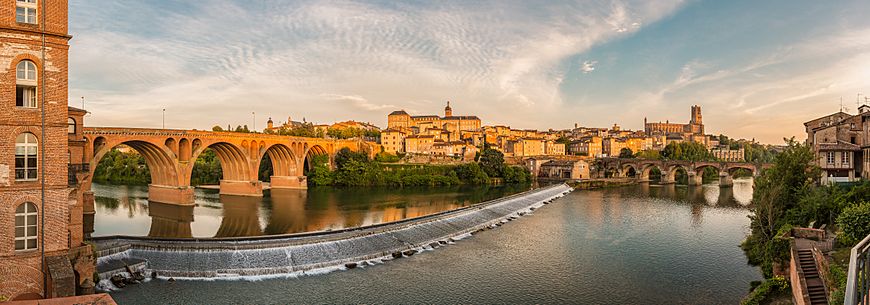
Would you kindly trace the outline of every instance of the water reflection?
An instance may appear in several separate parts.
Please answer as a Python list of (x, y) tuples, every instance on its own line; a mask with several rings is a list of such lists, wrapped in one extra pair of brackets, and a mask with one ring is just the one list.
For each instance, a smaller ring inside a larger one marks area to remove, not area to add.
[(334, 230), (368, 225), (427, 215), (457, 208), (527, 190), (529, 186), (505, 186), (389, 189), (385, 188), (314, 188), (307, 190), (268, 190), (265, 197), (253, 197), (220, 195), (214, 190), (197, 190), (195, 206), (181, 206), (147, 201), (147, 187), (94, 185), (96, 213), (92, 219), (92, 236), (119, 235), (189, 238), (194, 237), (240, 237)]

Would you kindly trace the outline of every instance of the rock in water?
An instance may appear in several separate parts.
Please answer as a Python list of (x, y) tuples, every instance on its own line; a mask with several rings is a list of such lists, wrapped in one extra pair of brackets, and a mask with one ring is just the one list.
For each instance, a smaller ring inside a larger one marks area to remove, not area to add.
[(392, 257), (395, 258), (400, 258), (402, 257), (402, 253), (400, 252), (394, 252), (393, 254), (392, 252)]
[(416, 252), (416, 250), (407, 250), (402, 253), (406, 256), (411, 256), (415, 254)]
[(345, 264), (345, 267), (349, 269), (353, 269), (357, 267), (359, 265), (356, 263), (349, 263)]

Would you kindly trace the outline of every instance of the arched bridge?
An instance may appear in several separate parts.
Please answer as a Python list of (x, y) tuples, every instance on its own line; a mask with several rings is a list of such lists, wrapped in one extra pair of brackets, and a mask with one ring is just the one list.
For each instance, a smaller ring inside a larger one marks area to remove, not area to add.
[[(103, 156), (116, 146), (123, 144), (132, 148), (142, 155), (150, 171), (149, 200), (163, 203), (190, 204), (194, 201), (193, 188), (190, 184), (193, 167), (199, 155), (211, 148), (220, 162), (223, 174), (220, 183), (220, 193), (231, 195), (262, 196), (262, 183), (258, 177), (261, 160), (267, 155), (272, 163), (271, 188), (306, 188), (307, 182), (303, 169), (307, 163), (310, 168), (311, 156), (323, 154), (328, 155), (331, 165), (336, 152), (343, 148), (365, 152), (372, 156), (376, 144), (355, 140), (341, 140), (284, 136), (270, 134), (157, 129), (87, 127), (83, 129), (85, 162), (89, 164), (89, 174), (79, 179), (80, 193), (93, 195), (90, 190), (95, 170)], [(84, 199), (92, 202), (93, 197)]]
[(685, 171), (688, 176), (688, 185), (701, 185), (704, 170), (708, 168), (713, 168), (719, 172), (719, 182), (720, 186), (729, 186), (733, 185), (733, 175), (739, 170), (743, 169), (751, 172), (754, 177), (759, 175), (762, 170), (769, 168), (773, 164), (760, 163), (738, 162), (662, 160), (634, 159), (612, 158), (601, 158), (599, 166), (602, 174), (609, 173), (614, 177), (635, 177), (641, 181), (650, 181), (650, 173), (653, 169), (657, 169), (662, 173), (661, 183), (675, 183), (675, 178), (677, 171), (681, 170)]

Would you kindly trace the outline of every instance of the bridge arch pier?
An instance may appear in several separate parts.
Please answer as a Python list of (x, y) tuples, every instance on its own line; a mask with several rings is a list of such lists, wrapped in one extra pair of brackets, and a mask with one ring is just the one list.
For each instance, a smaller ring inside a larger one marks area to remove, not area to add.
[(734, 183), (733, 184), (733, 179), (731, 175), (731, 173), (726, 170), (722, 171), (720, 171), (719, 178), (720, 176), (719, 182), (719, 186), (722, 187), (732, 187)]

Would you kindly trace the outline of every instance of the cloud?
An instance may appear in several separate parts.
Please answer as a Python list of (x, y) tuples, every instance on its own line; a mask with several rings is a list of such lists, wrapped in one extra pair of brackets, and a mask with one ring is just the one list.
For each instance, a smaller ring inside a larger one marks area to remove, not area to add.
[(589, 73), (595, 70), (595, 65), (599, 62), (597, 61), (590, 61), (588, 60), (583, 62), (580, 68), (581, 72), (585, 73)]
[(378, 104), (372, 103), (366, 99), (360, 96), (356, 95), (323, 94), (321, 96), (328, 100), (334, 101), (338, 101), (347, 103), (356, 108), (367, 111), (371, 111), (393, 109), (397, 109), (397, 106), (389, 104)]
[[(172, 126), (182, 128), (202, 128), (216, 123), (248, 120), (237, 113), (270, 113), (277, 117), (290, 115), (320, 122), (344, 120), (385, 121), (388, 108), (406, 108), (416, 101), (456, 101), (456, 110), (479, 115), (492, 121), (530, 123), (527, 112), (534, 109), (540, 113), (558, 113), (564, 99), (559, 86), (569, 71), (566, 59), (624, 35), (612, 31), (616, 26), (635, 30), (634, 24), (650, 24), (678, 9), (680, 1), (640, 1), (568, 2), (558, 5), (537, 5), (521, 1), (475, 2), (393, 3), (313, 1), (264, 1), (255, 3), (228, 1), (169, 3), (145, 2), (120, 2), (109, 5), (83, 0), (70, 1), (70, 30), (73, 38), (70, 56), (70, 97), (86, 96), (88, 103), (94, 106), (88, 125), (154, 124), (152, 110), (163, 108), (189, 111), (190, 115)], [(511, 111), (490, 112), (494, 107)], [(548, 120), (536, 119), (535, 124), (545, 124)], [(434, 106), (427, 113), (441, 109)]]

